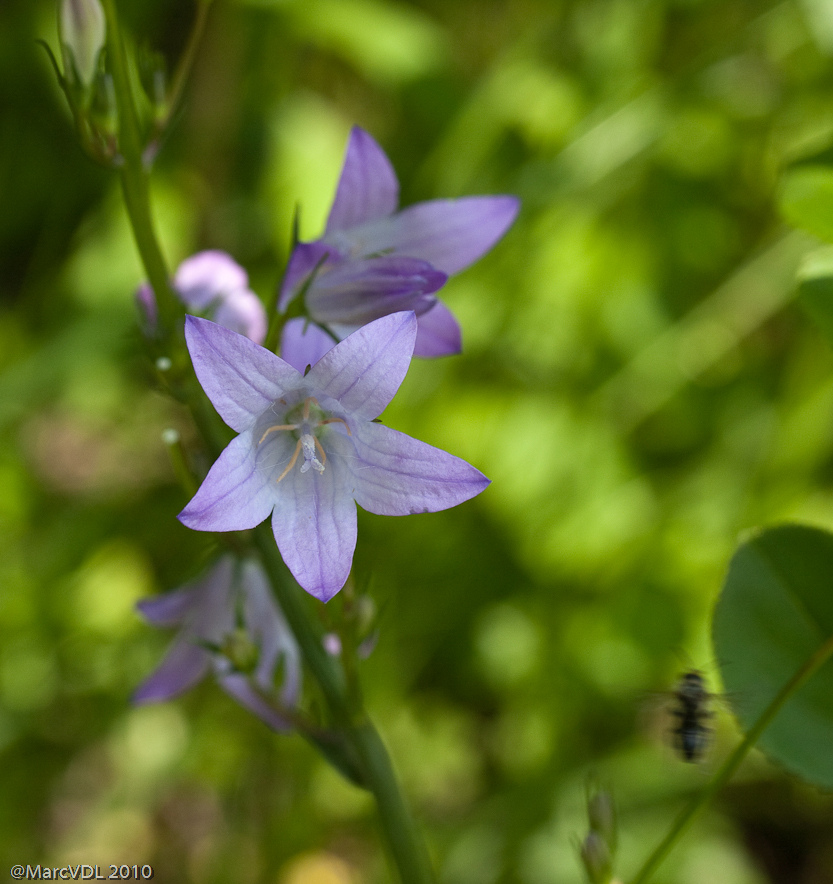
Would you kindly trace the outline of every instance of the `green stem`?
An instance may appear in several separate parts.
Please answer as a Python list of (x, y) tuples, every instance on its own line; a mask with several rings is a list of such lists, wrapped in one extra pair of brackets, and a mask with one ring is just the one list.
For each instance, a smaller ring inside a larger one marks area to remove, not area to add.
[(131, 89), (127, 58), (116, 12), (115, 0), (103, 0), (107, 29), (107, 46), (118, 108), (119, 128), (119, 147), (123, 160), (120, 175), (125, 202), (139, 253), (155, 295), (159, 316), (159, 328), (163, 337), (174, 328), (177, 319), (183, 315), (184, 307), (171, 289), (167, 266), (156, 235), (151, 214), (148, 179), (142, 158), (141, 135), (136, 108)]
[(703, 792), (694, 797), (690, 804), (681, 812), (664, 838), (655, 849), (632, 880), (630, 884), (645, 884), (656, 869), (696, 817), (729, 780), (745, 757), (778, 713), (788, 698), (803, 686), (833, 654), (833, 636), (831, 636), (806, 662), (780, 690), (739, 745), (729, 757)]
[(432, 884), (435, 880), (425, 845), (419, 833), (399, 785), (388, 753), (377, 731), (371, 721), (366, 718), (350, 731), (351, 742), (363, 766), (368, 785), (376, 800), (380, 824), (391, 858), (399, 870), (403, 884)]

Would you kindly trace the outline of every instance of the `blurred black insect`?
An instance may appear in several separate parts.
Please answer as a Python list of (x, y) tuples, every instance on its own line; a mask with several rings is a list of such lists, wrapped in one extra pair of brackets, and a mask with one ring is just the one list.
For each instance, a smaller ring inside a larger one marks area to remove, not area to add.
[(708, 690), (702, 674), (696, 670), (689, 670), (682, 675), (673, 694), (674, 704), (670, 711), (676, 720), (676, 725), (672, 731), (674, 747), (682, 759), (688, 762), (697, 762), (702, 759), (710, 739), (711, 729), (707, 722), (713, 717), (713, 713), (709, 708), (709, 702), (713, 696)]

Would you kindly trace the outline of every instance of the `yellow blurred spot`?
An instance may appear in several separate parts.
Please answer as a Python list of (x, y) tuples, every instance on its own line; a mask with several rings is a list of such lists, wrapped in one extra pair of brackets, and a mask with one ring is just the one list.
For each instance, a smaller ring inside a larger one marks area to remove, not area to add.
[(139, 623), (134, 610), (135, 602), (152, 593), (152, 579), (146, 559), (135, 547), (124, 541), (114, 541), (99, 548), (84, 564), (76, 575), (74, 617), (79, 626), (109, 635), (126, 633)]
[(307, 854), (294, 858), (276, 880), (281, 884), (357, 884), (357, 879), (350, 867), (344, 860), (330, 853), (323, 852), (312, 854)]

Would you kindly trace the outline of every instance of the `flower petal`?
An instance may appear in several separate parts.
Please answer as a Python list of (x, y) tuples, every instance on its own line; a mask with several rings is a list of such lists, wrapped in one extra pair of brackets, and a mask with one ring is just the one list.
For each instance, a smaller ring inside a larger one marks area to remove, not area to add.
[(176, 639), (160, 665), (137, 689), (133, 695), (133, 702), (138, 703), (164, 701), (189, 689), (202, 679), (209, 669), (210, 656), (207, 651), (183, 637)]
[(280, 348), (281, 358), (302, 373), (309, 367), (317, 362), (323, 355), (334, 347), (337, 342), (326, 332), (318, 326), (302, 317), (298, 317), (288, 321), (283, 328)]
[(297, 389), (303, 379), (298, 372), (278, 357), (244, 337), (207, 320), (186, 315), (185, 334), (195, 371), (201, 385), (223, 420), (233, 429), (240, 432), (251, 426), (252, 422), (286, 391)]
[(342, 256), (335, 247), (324, 243), (319, 240), (311, 243), (297, 243), (290, 257), (282, 283), (278, 305), (278, 312), (284, 313), (307, 279), (317, 266), (324, 265), (328, 260), (339, 260)]
[(335, 198), (328, 218), (325, 235), (389, 215), (395, 211), (398, 205), (399, 187), (395, 172), (389, 160), (380, 146), (365, 130), (354, 126), (351, 131)]
[(244, 616), (247, 629), (260, 648), (260, 657), (253, 679), (263, 691), (271, 691), (276, 667), (279, 661), (283, 662), (283, 686), (281, 690), (281, 702), (288, 707), (293, 706), (300, 695), (302, 668), (299, 647), (275, 600), (262, 568), (259, 564), (248, 560), (244, 565), (243, 579), (246, 589)]
[(270, 481), (270, 471), (258, 469), (257, 458), (258, 451), (250, 430), (232, 440), (214, 464), (195, 495), (178, 517), (183, 524), (195, 530), (212, 531), (246, 530), (255, 526), (267, 518), (275, 503), (275, 486)]
[(511, 196), (477, 196), (450, 200), (436, 200), (415, 204), (385, 219), (368, 223), (336, 237), (334, 241), (338, 246), (349, 247), (351, 254), (368, 254), (393, 249), (398, 254), (411, 256), (428, 262), (436, 268), (449, 275), (460, 271), (481, 257), (504, 235), (514, 220), (519, 210), (519, 200)]
[(219, 684), (229, 695), (273, 729), (279, 732), (285, 732), (292, 729), (291, 723), (277, 712), (253, 687), (247, 677), (239, 673), (234, 673), (222, 676), (218, 680)]
[(185, 304), (195, 310), (202, 311), (209, 307), (214, 301), (235, 290), (248, 288), (248, 277), (245, 270), (226, 253), (218, 250), (206, 250), (198, 253), (188, 258), (179, 265), (174, 277), (173, 284)]
[(135, 607), (151, 624), (161, 627), (170, 627), (178, 625), (185, 619), (195, 605), (199, 603), (198, 588), (184, 588), (137, 602)]
[(397, 255), (366, 259), (342, 260), (324, 268), (310, 286), (305, 298), (310, 317), (322, 324), (338, 323), (360, 326), (391, 313), (412, 310), (419, 315), (428, 311), (437, 302), (432, 294), (446, 282), (447, 275), (436, 270), (428, 263), (412, 258)]
[(357, 520), (355, 503), (345, 483), (350, 481), (350, 475), (329, 459), (322, 474), (311, 470), (304, 474), (296, 467), (280, 483), (281, 497), (273, 512), (272, 525), (277, 544), (285, 563), (299, 584), (308, 592), (325, 603), (341, 589), (350, 573), (357, 535)]
[(414, 356), (425, 357), (434, 357), (457, 354), (461, 352), (461, 333), (459, 325), (450, 310), (442, 302), (437, 302), (431, 310), (418, 316), (418, 328), (414, 351)]
[[(363, 423), (353, 432), (352, 441), (357, 457), (340, 459), (352, 473), (354, 498), (363, 509), (381, 515), (403, 515), (447, 509), (473, 497), (485, 489), (490, 482), (482, 473), (460, 458), (379, 424)], [(346, 447), (343, 440), (340, 444), (343, 451)]]
[(417, 321), (413, 312), (399, 312), (377, 319), (352, 334), (322, 357), (311, 369), (306, 379), (310, 385), (339, 401), (344, 408), (358, 417), (370, 420), (378, 416), (392, 398), (403, 381), (409, 365), (417, 328)]

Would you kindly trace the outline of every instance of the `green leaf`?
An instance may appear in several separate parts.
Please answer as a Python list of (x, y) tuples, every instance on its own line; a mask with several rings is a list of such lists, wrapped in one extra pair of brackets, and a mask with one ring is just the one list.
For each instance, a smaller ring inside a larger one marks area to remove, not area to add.
[(799, 286), (798, 293), (800, 302), (806, 311), (817, 324), (831, 345), (833, 346), (833, 247), (825, 246), (812, 252), (806, 256), (799, 271)]
[(785, 175), (781, 184), (780, 207), (784, 218), (791, 224), (829, 242), (833, 242), (833, 171), (830, 167), (818, 165), (808, 165), (794, 169)]
[[(714, 616), (713, 629), (715, 648), (726, 688), (740, 724), (746, 730), (751, 728), (779, 691), (833, 633), (833, 535), (821, 529), (793, 525), (764, 530), (741, 545), (733, 557)], [(759, 740), (758, 747), (789, 770), (822, 787), (833, 788), (833, 662), (828, 660), (784, 705)]]

